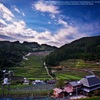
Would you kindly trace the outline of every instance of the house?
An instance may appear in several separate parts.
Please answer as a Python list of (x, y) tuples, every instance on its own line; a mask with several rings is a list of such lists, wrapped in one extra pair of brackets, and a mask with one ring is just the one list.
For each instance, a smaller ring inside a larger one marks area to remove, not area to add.
[(31, 83), (33, 84), (35, 85), (36, 84), (45, 84), (45, 82), (40, 80), (36, 80)]
[(26, 78), (24, 78), (24, 80), (23, 84), (28, 85), (29, 85), (29, 80)]
[(53, 79), (54, 80), (49, 80), (48, 79), (47, 84), (55, 84), (57, 81)]
[(68, 82), (64, 88), (63, 90), (65, 94), (65, 96), (69, 95), (76, 94), (76, 91), (78, 94), (78, 91), (79, 93), (82, 87), (82, 83), (79, 81), (70, 81), (72, 82)]
[(100, 88), (100, 78), (98, 76), (94, 75), (89, 75), (91, 76), (86, 76), (79, 81), (81, 82), (83, 86), (82, 87), (83, 92), (86, 94), (87, 94), (96, 90), (99, 90)]
[(78, 81), (75, 81), (67, 82), (65, 87), (64, 85), (64, 88), (62, 90), (58, 88), (55, 88), (54, 91), (54, 96), (57, 97), (64, 97), (65, 95), (65, 97), (69, 95), (77, 95), (82, 94), (89, 95), (93, 94), (95, 90), (100, 90), (100, 78), (98, 76), (94, 75), (88, 75), (90, 76), (86, 76), (82, 78), (82, 79)]
[(59, 98), (63, 98), (64, 96), (63, 90), (59, 88), (54, 88), (53, 90), (54, 92), (53, 93), (54, 97)]

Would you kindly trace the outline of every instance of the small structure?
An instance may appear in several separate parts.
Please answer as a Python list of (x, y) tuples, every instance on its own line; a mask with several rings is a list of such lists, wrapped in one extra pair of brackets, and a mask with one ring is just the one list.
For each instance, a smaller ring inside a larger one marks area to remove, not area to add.
[(28, 85), (29, 85), (29, 80), (26, 78), (24, 78), (24, 80), (23, 84)]
[(59, 97), (57, 98), (61, 97), (60, 98), (65, 96), (65, 97), (69, 95), (76, 95), (76, 97), (80, 94), (90, 95), (94, 93), (95, 90), (100, 90), (100, 78), (98, 76), (94, 75), (88, 75), (90, 76), (85, 76), (85, 77), (78, 81), (75, 81), (67, 82), (65, 87), (61, 90), (62, 89), (56, 88), (54, 89), (54, 93), (53, 93), (55, 97)]
[(49, 80), (48, 79), (47, 84), (55, 84), (57, 81), (53, 79), (54, 80)]
[(100, 89), (100, 78), (94, 75), (89, 75), (91, 76), (86, 76), (79, 81), (83, 84), (83, 85), (82, 89), (84, 93), (88, 95), (88, 93), (92, 92), (96, 90)]
[[(10, 89), (10, 84), (8, 76), (8, 74), (5, 74), (5, 76), (3, 80), (2, 87), (2, 94), (4, 98), (4, 92), (6, 88), (8, 89), (8, 95), (10, 92), (9, 93)], [(6, 85), (7, 87), (5, 87)]]
[(35, 85), (36, 84), (45, 84), (45, 82), (40, 80), (36, 80), (31, 83), (33, 84)]
[(67, 83), (63, 90), (65, 94), (65, 96), (72, 95), (73, 94), (78, 95), (79, 91), (80, 92), (82, 85), (83, 84), (79, 81), (73, 81), (68, 83)]
[(10, 84), (8, 78), (7, 77), (3, 79), (3, 81), (2, 85), (9, 85)]
[(57, 98), (63, 98), (64, 96), (63, 90), (59, 88), (54, 88), (53, 91), (54, 89), (53, 95)]

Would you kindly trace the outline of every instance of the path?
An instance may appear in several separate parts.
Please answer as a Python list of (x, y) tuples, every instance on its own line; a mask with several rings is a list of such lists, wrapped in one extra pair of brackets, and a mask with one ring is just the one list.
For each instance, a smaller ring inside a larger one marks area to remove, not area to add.
[(53, 78), (50, 74), (48, 69), (44, 61), (44, 64), (46, 71), (49, 77), (50, 76), (53, 80)]

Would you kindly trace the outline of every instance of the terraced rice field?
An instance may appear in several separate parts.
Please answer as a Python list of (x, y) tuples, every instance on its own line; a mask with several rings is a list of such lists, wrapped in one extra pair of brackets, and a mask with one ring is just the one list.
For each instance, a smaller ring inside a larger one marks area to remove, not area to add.
[(43, 65), (43, 56), (40, 56), (32, 55), (28, 57), (28, 60), (24, 60), (21, 62), (21, 66), (15, 67), (9, 70), (13, 70), (16, 76), (23, 76), (27, 78), (34, 79), (49, 79), (50, 78), (47, 74), (46, 70)]
[(58, 79), (71, 80), (78, 80), (82, 78), (87, 75), (91, 75), (92, 73), (90, 72), (92, 72), (97, 75), (100, 76), (100, 64), (99, 64), (95, 62), (86, 62), (81, 59), (71, 59), (63, 61), (60, 63), (60, 66), (65, 66), (61, 68), (60, 67), (60, 71), (59, 69), (58, 71), (59, 67), (58, 65), (58, 70), (56, 66), (56, 68), (53, 68), (53, 70), (56, 70), (55, 75)]

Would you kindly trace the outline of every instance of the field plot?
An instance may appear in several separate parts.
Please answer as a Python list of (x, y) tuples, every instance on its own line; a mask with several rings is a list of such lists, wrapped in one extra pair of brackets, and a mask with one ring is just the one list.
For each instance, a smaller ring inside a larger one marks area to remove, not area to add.
[(47, 74), (46, 70), (43, 65), (43, 56), (40, 56), (32, 55), (28, 57), (28, 60), (24, 60), (21, 62), (21, 66), (15, 67), (12, 69), (10, 70), (13, 70), (16, 76), (22, 76), (32, 79), (49, 79), (50, 78)]
[(84, 77), (84, 76), (94, 74), (100, 76), (100, 64), (99, 64), (96, 62), (87, 62), (89, 61), (85, 62), (84, 60), (80, 59), (71, 59), (63, 61), (60, 63), (60, 66), (64, 66), (60, 68), (60, 69), (59, 71), (59, 66), (55, 68), (53, 66), (53, 70), (57, 70), (55, 71), (55, 75), (58, 79), (71, 80), (78, 80)]

